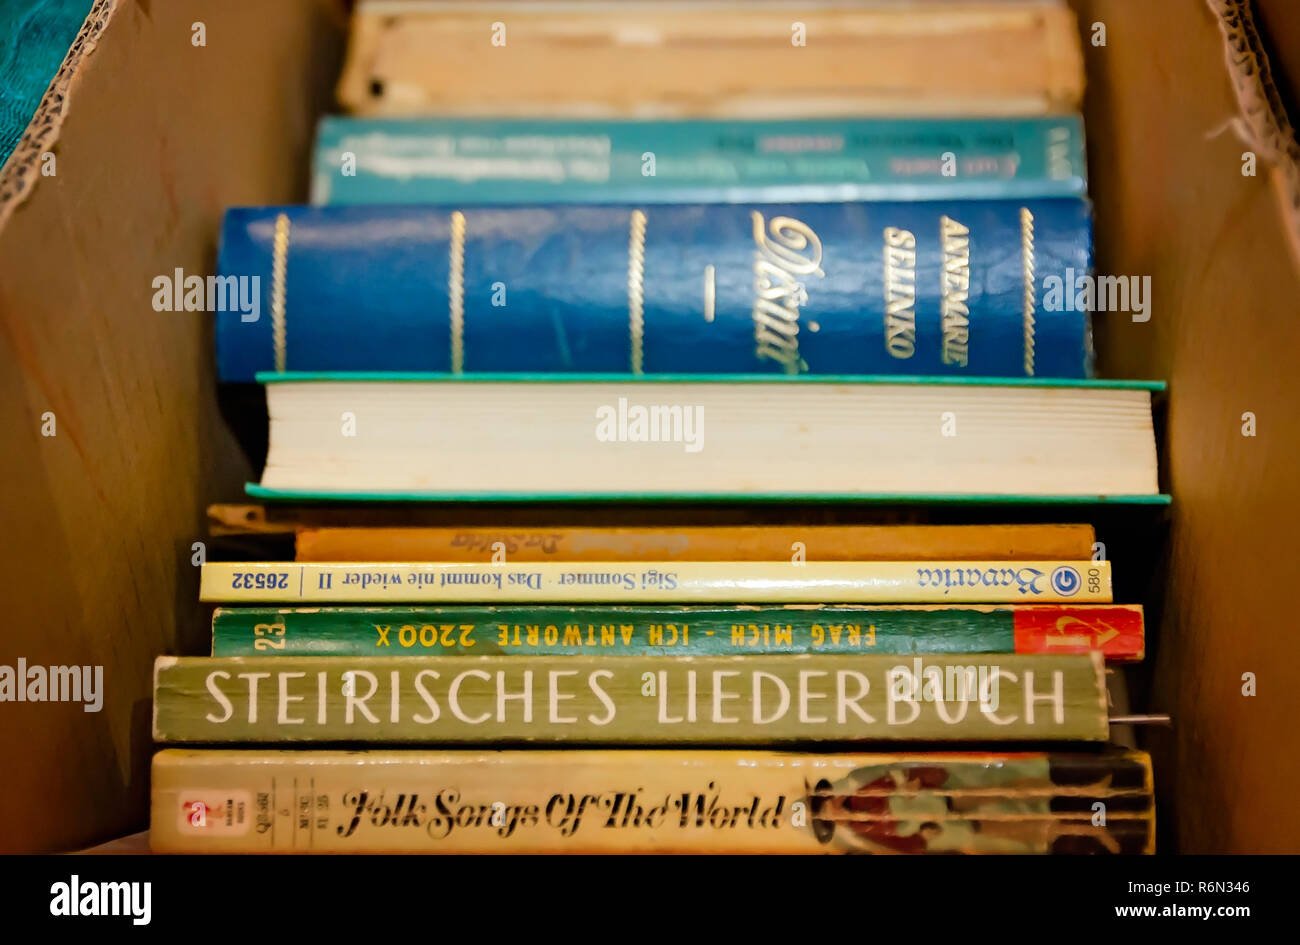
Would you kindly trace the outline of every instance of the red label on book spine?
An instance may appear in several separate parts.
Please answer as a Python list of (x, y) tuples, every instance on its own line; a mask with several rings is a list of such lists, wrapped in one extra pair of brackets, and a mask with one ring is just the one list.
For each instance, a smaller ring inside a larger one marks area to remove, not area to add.
[(1017, 609), (1014, 614), (1015, 652), (1021, 653), (1069, 654), (1098, 650), (1109, 660), (1141, 660), (1144, 654), (1144, 623), (1141, 607), (1125, 607), (1089, 606), (1085, 607), (1052, 607)]

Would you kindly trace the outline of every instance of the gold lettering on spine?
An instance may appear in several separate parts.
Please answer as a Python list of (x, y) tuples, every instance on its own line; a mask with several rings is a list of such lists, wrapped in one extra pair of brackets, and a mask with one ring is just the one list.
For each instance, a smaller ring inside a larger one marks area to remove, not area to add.
[(451, 371), (454, 375), (463, 373), (464, 349), (464, 262), (466, 227), (466, 219), (461, 211), (454, 211), (450, 218), (449, 283), (450, 349)]
[[(1024, 346), (1024, 368), (1027, 376), (1033, 376), (1035, 365), (1035, 312), (1036, 306), (1034, 228), (1033, 215), (1027, 207), (1021, 207), (1020, 214), (1022, 245), (1022, 264), (1024, 285), (1023, 316)], [(1072, 287), (1067, 287), (1067, 291), (1072, 291)]]
[[(754, 269), (755, 302), (751, 313), (755, 328), (756, 356), (760, 359), (772, 359), (783, 365), (786, 372), (793, 374), (807, 369), (807, 364), (801, 356), (798, 342), (800, 307), (808, 301), (807, 289), (798, 277), (812, 275), (824, 278), (825, 274), (820, 265), (823, 253), (821, 242), (812, 229), (800, 221), (787, 217), (775, 217), (768, 225), (759, 211), (751, 211), (754, 241), (756, 246)], [(810, 323), (809, 330), (816, 331), (816, 325)]]
[(705, 267), (704, 276), (704, 318), (706, 322), (713, 322), (715, 316), (716, 294), (715, 267), (711, 264)]
[(940, 221), (940, 231), (943, 266), (941, 274), (941, 291), (942, 363), (965, 367), (968, 361), (969, 323), (969, 265), (970, 261), (969, 228), (944, 214)]
[(287, 258), (290, 234), (290, 222), (287, 214), (281, 213), (276, 216), (273, 242), (271, 313), (275, 372), (283, 373), (286, 369), (287, 352), (285, 298), (286, 292)]
[(886, 350), (891, 357), (903, 359), (912, 357), (915, 352), (915, 272), (916, 258), (914, 233), (894, 227), (884, 229), (884, 271), (885, 303), (884, 333)]
[(642, 210), (634, 210), (631, 215), (630, 226), (628, 266), (628, 295), (631, 373), (638, 375), (643, 374), (644, 292), (644, 248), (647, 217)]

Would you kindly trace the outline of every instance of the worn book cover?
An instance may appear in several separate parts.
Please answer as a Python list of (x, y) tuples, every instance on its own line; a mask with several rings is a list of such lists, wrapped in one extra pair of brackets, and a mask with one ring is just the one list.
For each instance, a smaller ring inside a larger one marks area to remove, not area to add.
[(218, 274), (241, 289), (240, 300), (215, 314), (218, 372), (224, 381), (247, 382), (268, 371), (734, 375), (741, 374), (1083, 378), (1091, 366), (1088, 307), (1076, 285), (1092, 264), (1091, 206), (1082, 198), (1053, 199), (731, 204), (361, 205), (243, 207), (226, 211), (220, 242)]
[(1102, 656), (1094, 653), (1067, 656), (1005, 654), (680, 656), (631, 657), (537, 656), (522, 660), (509, 656), (445, 657), (159, 657), (155, 664), (154, 739), (169, 743), (289, 742), (510, 743), (597, 745), (784, 744), (916, 740), (945, 741), (1104, 741), (1109, 733)]
[(489, 13), (458, 2), (363, 0), (356, 9), (337, 98), (346, 110), (365, 115), (426, 114), (549, 117), (834, 117), (864, 115), (1031, 115), (1079, 111), (1084, 80), (1076, 15), (1057, 0), (849, 4), (790, 2), (664, 2), (572, 3), (496, 2)]
[(212, 656), (225, 656), (602, 655), (731, 655), (777, 653), (1077, 653), (1095, 650), (1111, 661), (1139, 660), (1145, 650), (1142, 606), (1071, 605), (947, 606), (795, 605), (647, 605), (634, 606), (462, 605), (439, 607), (216, 608), (213, 616)]
[[(658, 509), (651, 524), (631, 508), (618, 515), (607, 506), (574, 506), (557, 509), (509, 510), (508, 516), (487, 507), (461, 507), (458, 523), (447, 523), (447, 510), (431, 505), (393, 504), (296, 504), (211, 503), (206, 510), (206, 529), (211, 536), (293, 536), (305, 530), (365, 529), (372, 534), (407, 530), (447, 536), (440, 553), (398, 560), (491, 560), (498, 540), (528, 560), (545, 560), (562, 552), (565, 560), (578, 560), (589, 546), (598, 560), (686, 558), (704, 560), (791, 560), (800, 549), (793, 542), (802, 539), (804, 556), (814, 560), (929, 559), (1045, 559), (1082, 560), (1100, 555), (1091, 523), (932, 525), (926, 506), (877, 506), (857, 525), (825, 524), (829, 510), (805, 509), (776, 524), (755, 523), (748, 510), (734, 506), (684, 508), (668, 514)], [(850, 544), (850, 554), (840, 553), (827, 539), (834, 537)], [(894, 550), (896, 544), (914, 547), (915, 554), (899, 555)], [(779, 546), (790, 553), (777, 555), (775, 544), (789, 535), (791, 541)], [(721, 552), (728, 541), (738, 548), (733, 556)], [(694, 537), (697, 531), (711, 541), (697, 547)], [(806, 528), (813, 541), (790, 535)], [(975, 546), (989, 548), (986, 554), (972, 553)], [(778, 537), (754, 542), (769, 531)], [(952, 540), (951, 551), (942, 550)]]
[(795, 754), (761, 750), (701, 751), (239, 751), (170, 749), (156, 754), (153, 763), (150, 843), (160, 852), (768, 853), (1150, 853), (1155, 845), (1150, 759), (1141, 752), (834, 754)]

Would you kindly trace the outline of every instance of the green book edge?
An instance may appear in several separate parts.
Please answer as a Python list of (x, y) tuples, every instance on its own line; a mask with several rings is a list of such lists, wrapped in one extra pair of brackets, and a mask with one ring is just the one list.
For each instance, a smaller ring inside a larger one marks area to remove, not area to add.
[(811, 375), (755, 374), (698, 375), (686, 374), (596, 374), (492, 373), (463, 374), (412, 372), (263, 372), (254, 375), (260, 384), (295, 382), (442, 382), (467, 383), (499, 382), (520, 383), (676, 383), (875, 384), (958, 386), (1107, 389), (1146, 390), (1160, 393), (1167, 389), (1166, 382), (1155, 380), (1126, 380), (1050, 378), (883, 375)]
[(469, 492), (401, 491), (388, 492), (295, 490), (266, 488), (257, 483), (247, 482), (244, 489), (250, 497), (273, 502), (495, 502), (512, 503), (535, 502), (578, 503), (610, 502), (755, 503), (793, 502), (813, 504), (849, 503), (870, 504), (1055, 505), (1134, 505), (1169, 506), (1173, 500), (1169, 494), (1103, 495), (944, 494), (940, 493), (701, 493), (610, 492), (605, 493), (565, 492)]

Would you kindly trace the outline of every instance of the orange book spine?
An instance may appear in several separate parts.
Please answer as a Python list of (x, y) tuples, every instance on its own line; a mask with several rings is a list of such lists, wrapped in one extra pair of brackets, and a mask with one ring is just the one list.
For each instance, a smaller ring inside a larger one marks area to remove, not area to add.
[(307, 527), (296, 531), (296, 560), (303, 562), (427, 561), (478, 562), (503, 559), (512, 562), (657, 560), (708, 561), (760, 561), (945, 560), (1087, 560), (1093, 557), (1094, 532), (1090, 525), (943, 526), (714, 526), (666, 528)]

